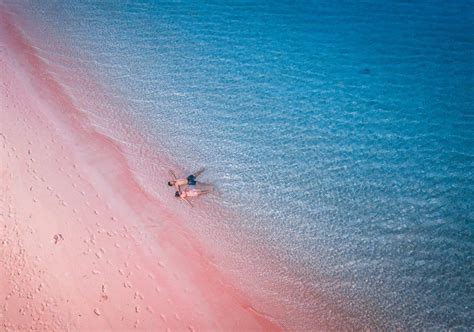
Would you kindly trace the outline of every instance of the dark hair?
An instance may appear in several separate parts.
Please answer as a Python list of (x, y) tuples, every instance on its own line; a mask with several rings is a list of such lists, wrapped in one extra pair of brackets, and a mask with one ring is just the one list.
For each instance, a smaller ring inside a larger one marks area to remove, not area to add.
[(179, 191), (176, 191), (175, 193), (175, 197), (180, 197), (180, 195)]
[(168, 186), (173, 186), (173, 185), (170, 180), (168, 183)]

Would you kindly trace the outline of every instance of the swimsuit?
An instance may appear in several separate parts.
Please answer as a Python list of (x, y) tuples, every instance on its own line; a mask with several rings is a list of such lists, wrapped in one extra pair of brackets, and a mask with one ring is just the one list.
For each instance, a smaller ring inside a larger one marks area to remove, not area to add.
[(186, 193), (186, 196), (189, 197), (195, 197), (199, 196), (200, 192), (194, 189), (190, 189), (192, 190), (188, 190)]
[(197, 178), (193, 175), (190, 175), (187, 177), (188, 185), (193, 186), (197, 184), (196, 179)]

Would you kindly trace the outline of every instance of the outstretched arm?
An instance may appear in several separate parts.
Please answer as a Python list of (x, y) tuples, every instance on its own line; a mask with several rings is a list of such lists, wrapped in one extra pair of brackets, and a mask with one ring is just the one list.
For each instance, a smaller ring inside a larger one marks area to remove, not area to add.
[(193, 207), (193, 205), (188, 199), (184, 198), (181, 197), (181, 199), (185, 201), (192, 207)]
[(201, 167), (201, 168), (192, 174), (196, 177), (197, 177), (204, 172), (205, 168), (203, 167)]
[(177, 178), (175, 174), (172, 170), (169, 170), (169, 173), (171, 177), (174, 182), (174, 186), (178, 192), (179, 190), (180, 192), (180, 187), (181, 186), (177, 185), (176, 180), (177, 182)]
[(177, 178), (175, 174), (172, 170), (169, 170), (169, 173), (172, 178), (172, 180), (176, 181), (177, 179)]

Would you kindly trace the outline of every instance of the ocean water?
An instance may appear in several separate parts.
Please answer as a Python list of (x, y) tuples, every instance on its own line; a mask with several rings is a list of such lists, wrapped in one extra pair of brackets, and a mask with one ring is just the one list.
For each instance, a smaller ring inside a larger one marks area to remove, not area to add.
[[(318, 328), (474, 328), (474, 173), (474, 4), (469, 1), (304, 1), (300, 2), (156, 1), (74, 1), (46, 2), (5, 0), (10, 9), (36, 24), (26, 34), (39, 40), (51, 41), (36, 46), (44, 59), (73, 72), (67, 65), (72, 60), (88, 68), (115, 102), (108, 112), (125, 112), (159, 153), (168, 156), (170, 164), (156, 165), (140, 147), (130, 146), (138, 174), (164, 173), (169, 167), (180, 165), (183, 172), (205, 165), (204, 180), (215, 184), (216, 192), (193, 210), (197, 221), (188, 226), (216, 243), (227, 239), (225, 255), (231, 261), (220, 266), (239, 277), (240, 287), (258, 292), (263, 300), (256, 306), (285, 327), (296, 331)], [(154, 194), (163, 196), (162, 178), (144, 184)], [(111, 136), (122, 124), (101, 124)], [(94, 119), (94, 110), (85, 102), (82, 109)], [(277, 312), (267, 309), (278, 306), (284, 308)], [(74, 90), (73, 78), (68, 89)], [(205, 220), (219, 220), (218, 225)]]

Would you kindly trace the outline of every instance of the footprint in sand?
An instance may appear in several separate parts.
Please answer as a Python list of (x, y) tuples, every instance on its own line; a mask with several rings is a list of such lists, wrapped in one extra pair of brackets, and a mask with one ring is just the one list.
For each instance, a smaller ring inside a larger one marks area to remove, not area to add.
[(63, 238), (62, 234), (58, 233), (59, 234), (55, 234), (53, 237), (54, 244), (56, 244), (60, 241), (63, 241), (64, 240), (64, 236)]

